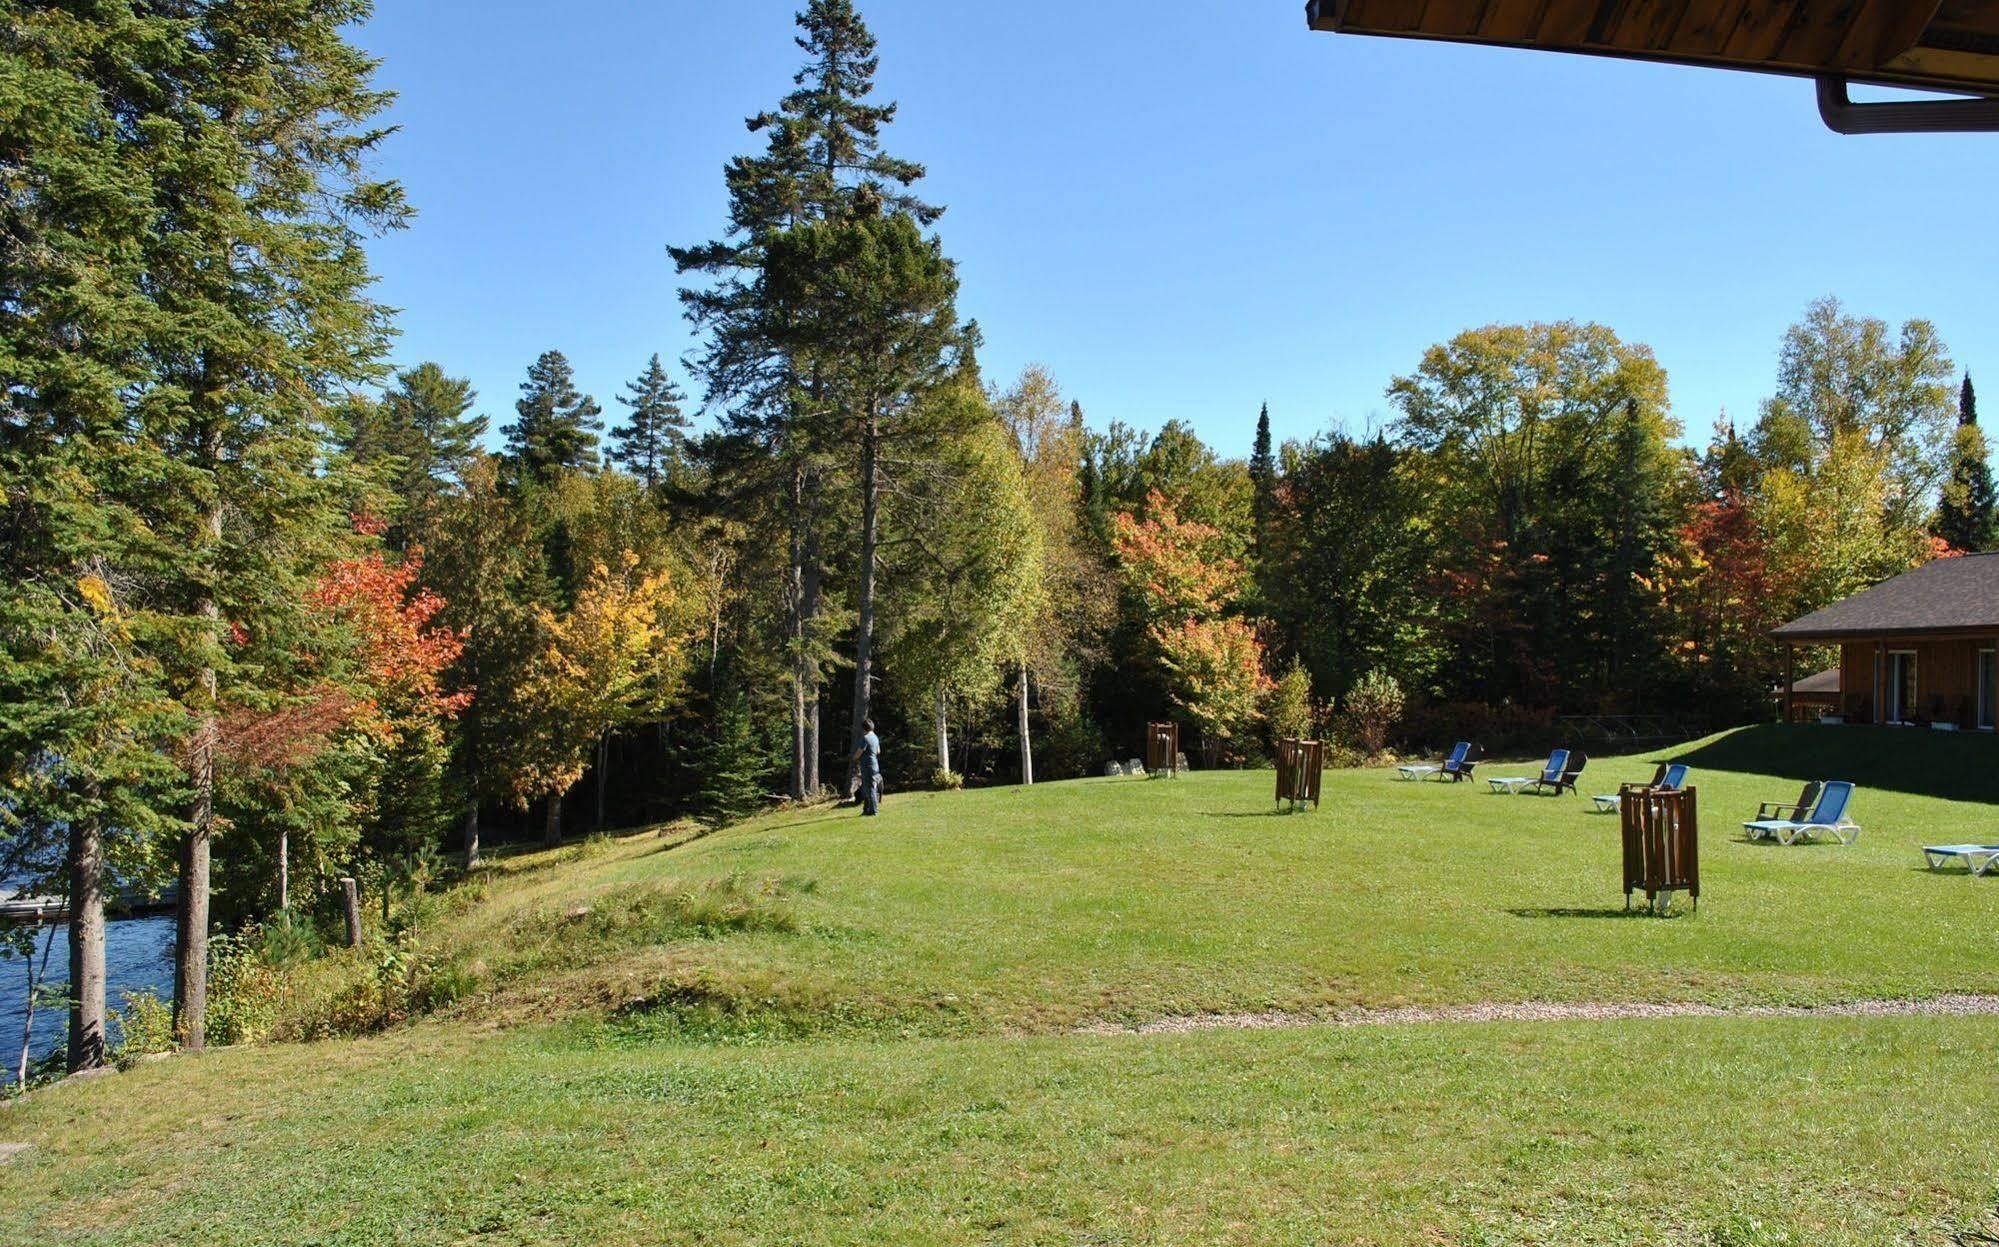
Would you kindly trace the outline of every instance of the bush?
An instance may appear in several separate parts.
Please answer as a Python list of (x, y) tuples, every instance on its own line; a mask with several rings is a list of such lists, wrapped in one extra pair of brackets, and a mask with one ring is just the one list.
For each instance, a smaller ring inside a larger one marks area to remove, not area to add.
[(964, 782), (963, 777), (955, 772), (939, 768), (934, 768), (930, 778), (930, 787), (935, 790), (952, 791), (962, 789)]
[(1371, 760), (1385, 752), (1392, 733), (1404, 717), (1406, 698), (1400, 683), (1384, 670), (1374, 670), (1362, 677), (1348, 693), (1340, 721), (1342, 744)]
[(1275, 739), (1314, 739), (1317, 728), (1318, 714), (1312, 700), (1312, 685), (1310, 675), (1296, 658), (1275, 683), (1270, 695), (1269, 720)]
[(176, 1046), (171, 1008), (152, 991), (126, 993), (123, 1008), (117, 1011), (116, 1018), (120, 1041), (112, 1053), (115, 1064), (123, 1069), (144, 1057), (173, 1051)]
[(249, 928), (236, 935), (216, 935), (209, 944), (208, 1006), (205, 1023), (206, 1037), (215, 1044), (225, 1046), (258, 1042), (272, 1033), (285, 1004), (285, 975), (281, 969), (261, 955), (264, 934), (257, 928)]

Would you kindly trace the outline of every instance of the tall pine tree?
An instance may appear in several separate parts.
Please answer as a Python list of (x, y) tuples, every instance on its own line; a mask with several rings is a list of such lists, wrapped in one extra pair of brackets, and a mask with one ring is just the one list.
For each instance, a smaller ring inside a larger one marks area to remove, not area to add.
[(1989, 447), (1978, 422), (1975, 388), (1968, 373), (1961, 385), (1958, 426), (1953, 437), (1948, 477), (1943, 492), (1935, 533), (1953, 548), (1967, 553), (1991, 550), (1995, 543), (1995, 487), (1989, 461)]
[(459, 484), (489, 424), (486, 416), (470, 414), (477, 397), (468, 380), (449, 376), (437, 363), (426, 362), (398, 374), (379, 402), (359, 404), (350, 415), (343, 446), (358, 465), (379, 474), (395, 498), (397, 513), (386, 537), (397, 550), (427, 539), (435, 530), (444, 494)]
[(610, 458), (638, 478), (650, 494), (655, 494), (681, 460), (690, 422), (680, 407), (685, 398), (664, 369), (660, 355), (654, 353), (644, 374), (626, 386), (630, 396), (619, 396), (619, 401), (631, 409), (627, 423), (613, 430)]
[(602, 410), (593, 398), (576, 390), (572, 366), (561, 352), (553, 349), (541, 355), (529, 369), (516, 404), (517, 419), (503, 428), (507, 453), (523, 477), (545, 484), (564, 471), (596, 472), (600, 465), (598, 449)]
[(696, 363), (708, 405), (724, 411), (717, 433), (702, 442), (701, 457), (710, 479), (712, 508), (726, 518), (750, 522), (764, 512), (763, 499), (785, 496), (782, 536), (748, 527), (748, 540), (762, 547), (781, 542), (786, 551), (785, 595), (789, 622), (793, 733), (791, 792), (796, 797), (816, 796), (820, 787), (820, 694), (829, 657), (825, 514), (843, 459), (810, 419), (825, 406), (827, 380), (806, 368), (778, 339), (763, 278), (770, 240), (797, 225), (846, 216), (863, 192), (877, 205), (928, 225), (942, 213), (913, 194), (924, 168), (882, 152), (879, 134), (895, 118), (895, 106), (870, 102), (878, 63), (875, 42), (850, 0), (812, 0), (797, 19), (805, 62), (778, 109), (749, 118), (748, 129), (766, 137), (762, 153), (734, 158), (724, 169), (730, 203), (728, 233), (704, 245), (668, 248), (683, 275), (695, 281), (680, 293), (689, 318), (707, 337)]
[(1268, 525), (1274, 512), (1277, 471), (1267, 402), (1262, 407), (1257, 423), (1253, 447), (1248, 466), (1252, 489), (1253, 550), (1260, 556), (1265, 544)]

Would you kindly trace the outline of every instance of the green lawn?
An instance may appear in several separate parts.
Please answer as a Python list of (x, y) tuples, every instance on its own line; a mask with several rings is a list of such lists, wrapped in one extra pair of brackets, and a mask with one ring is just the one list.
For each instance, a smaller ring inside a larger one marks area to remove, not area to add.
[[(1479, 787), (1409, 786), (1380, 771), (1331, 774), (1321, 812), (1272, 816), (1265, 773), (891, 797), (879, 821), (824, 809), (774, 817), (689, 843), (649, 835), (512, 859), (452, 899), (425, 937), (469, 993), (441, 1018), (374, 1039), (236, 1050), (149, 1064), (115, 1079), (59, 1088), (0, 1112), (0, 1139), (36, 1145), (0, 1172), (0, 1241), (87, 1243), (1700, 1243), (1979, 1243), (1999, 1219), (1999, 1018), (1711, 1018), (1656, 1021), (1468, 1024), (1085, 1038), (1078, 1025), (1223, 1011), (1536, 1000), (1794, 1003), (1999, 991), (1999, 882), (1925, 872), (1916, 850), (1924, 842), (1997, 839), (1990, 740), (1857, 729), (1762, 729), (1689, 747), (1706, 820), (1702, 909), (1670, 921), (1623, 916), (1615, 823), (1578, 798), (1498, 797)], [(1744, 844), (1733, 826), (1758, 800), (1790, 795), (1817, 758), (1862, 781), (1858, 846), (1785, 849)], [(1593, 763), (1585, 791), (1650, 775), (1646, 759)], [(1914, 792), (1927, 769), (1957, 801)], [(335, 961), (315, 981), (362, 973)]]

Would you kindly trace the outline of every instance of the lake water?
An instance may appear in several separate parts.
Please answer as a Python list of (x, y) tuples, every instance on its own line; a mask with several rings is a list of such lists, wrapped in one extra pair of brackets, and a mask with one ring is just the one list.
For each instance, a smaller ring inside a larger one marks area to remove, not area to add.
[[(112, 1010), (122, 1007), (125, 993), (150, 989), (165, 999), (171, 996), (174, 920), (170, 915), (110, 920), (106, 936), (107, 1007)], [(27, 974), (20, 959), (0, 959), (0, 1058), (0, 1067), (10, 1076), (18, 1058), (26, 1014)], [(45, 1006), (36, 1009), (32, 1049), (37, 1057), (66, 1042), (67, 1012)], [(57, 925), (49, 952), (47, 981), (51, 984), (68, 982), (68, 956), (66, 929)], [(44, 942), (51, 929), (36, 929), (35, 958), (39, 965)]]

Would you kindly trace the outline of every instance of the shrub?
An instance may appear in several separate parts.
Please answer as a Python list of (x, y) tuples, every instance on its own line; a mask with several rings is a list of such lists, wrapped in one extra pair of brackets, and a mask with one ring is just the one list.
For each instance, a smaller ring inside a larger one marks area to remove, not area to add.
[(963, 777), (955, 772), (936, 767), (932, 772), (930, 779), (930, 785), (932, 789), (945, 791), (954, 791), (962, 788), (964, 782)]
[(1341, 717), (1341, 736), (1344, 744), (1370, 760), (1385, 752), (1391, 734), (1402, 718), (1406, 707), (1406, 698), (1400, 683), (1384, 670), (1374, 670), (1362, 677), (1348, 693)]
[(1312, 685), (1310, 675), (1299, 661), (1294, 659), (1273, 686), (1270, 696), (1269, 718), (1272, 731), (1276, 739), (1311, 739), (1315, 737), (1318, 715), (1312, 700)]
[(115, 1064), (124, 1069), (144, 1057), (173, 1051), (176, 1046), (171, 1008), (150, 990), (124, 994), (124, 1007), (115, 1014), (120, 1039), (112, 1054)]
[(264, 936), (258, 928), (250, 928), (236, 935), (216, 935), (209, 944), (208, 1004), (205, 1027), (208, 1039), (222, 1046), (259, 1042), (270, 1034), (279, 1019), (285, 1002), (285, 977), (280, 968), (260, 954)]

